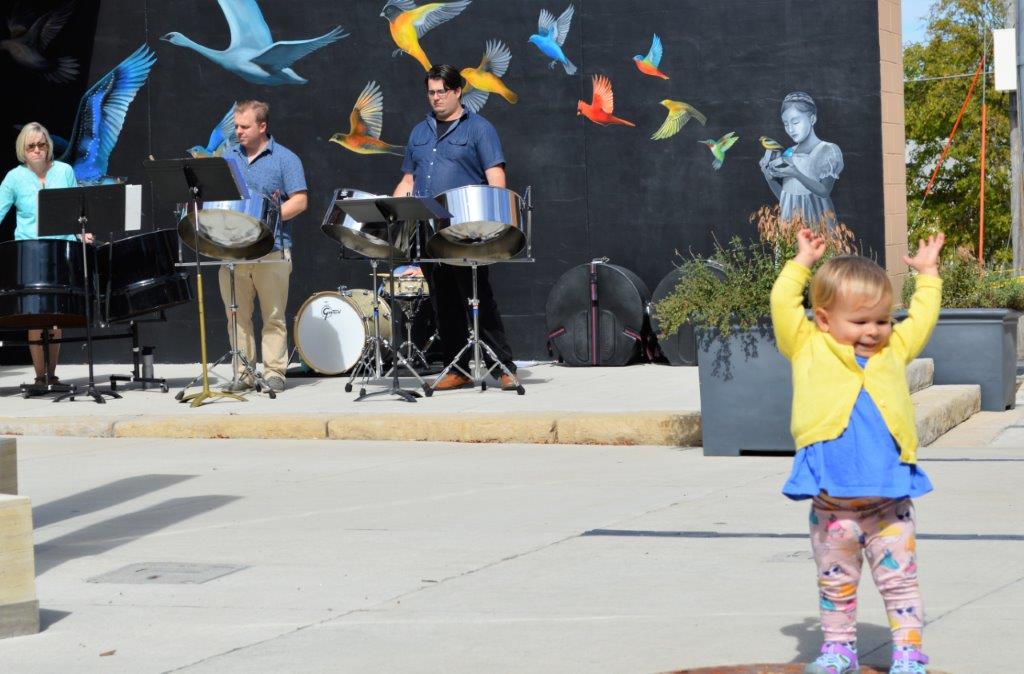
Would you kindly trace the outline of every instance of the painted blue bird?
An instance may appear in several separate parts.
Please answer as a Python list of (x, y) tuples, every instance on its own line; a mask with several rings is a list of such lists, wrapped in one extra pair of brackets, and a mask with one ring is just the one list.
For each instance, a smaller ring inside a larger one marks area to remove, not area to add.
[(106, 175), (109, 158), (116, 144), (124, 123), (129, 106), (138, 91), (145, 83), (156, 60), (156, 55), (145, 43), (89, 88), (80, 101), (68, 147), (59, 159), (72, 165), (78, 183), (91, 184), (110, 181)]
[(188, 151), (194, 158), (207, 157), (218, 157), (223, 155), (225, 151), (239, 143), (234, 122), (235, 106), (234, 102), (227, 112), (213, 129), (206, 146), (198, 145), (192, 147)]
[(349, 35), (340, 26), (336, 26), (327, 33), (312, 39), (275, 42), (256, 0), (217, 0), (230, 29), (230, 42), (227, 49), (220, 51), (200, 45), (178, 32), (171, 32), (160, 38), (177, 46), (189, 48), (247, 81), (261, 85), (305, 84), (307, 80), (298, 75), (291, 67), (293, 63), (321, 48)]
[(541, 10), (538, 23), (538, 32), (530, 36), (529, 41), (537, 46), (543, 54), (552, 59), (549, 67), (553, 68), (556, 63), (561, 63), (568, 75), (573, 75), (577, 69), (565, 55), (561, 47), (564, 43), (569, 30), (575, 7), (571, 4), (556, 20), (553, 14), (545, 9)]

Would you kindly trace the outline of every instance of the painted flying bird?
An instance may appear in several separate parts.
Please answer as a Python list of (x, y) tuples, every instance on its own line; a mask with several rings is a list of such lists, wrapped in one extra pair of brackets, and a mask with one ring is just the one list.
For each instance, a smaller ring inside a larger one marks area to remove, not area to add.
[(379, 84), (371, 80), (363, 89), (350, 114), (350, 130), (348, 134), (334, 133), (329, 140), (353, 152), (360, 154), (387, 154), (404, 155), (404, 146), (390, 145), (380, 140), (383, 111), (383, 94)]
[(206, 146), (198, 145), (192, 147), (188, 151), (194, 158), (211, 157), (220, 157), (230, 148), (239, 143), (234, 122), (235, 103), (234, 102), (227, 112), (217, 124), (212, 131)]
[(70, 57), (49, 58), (44, 52), (55, 37), (59, 34), (70, 18), (73, 12), (74, 4), (73, 0), (63, 4), (33, 20), (30, 14), (21, 11), (20, 4), (15, 6), (7, 21), (9, 37), (0, 41), (0, 51), (6, 51), (18, 65), (41, 74), (47, 80), (56, 83), (63, 83), (75, 79), (78, 74), (78, 61)]
[(670, 79), (667, 75), (660, 71), (659, 68), (663, 53), (663, 48), (662, 43), (657, 34), (654, 33), (651, 46), (646, 56), (642, 56), (638, 54), (633, 57), (634, 62), (641, 73), (666, 80)]
[(336, 26), (327, 33), (312, 39), (275, 42), (256, 0), (217, 0), (228, 24), (231, 38), (227, 49), (220, 51), (200, 45), (178, 32), (170, 32), (159, 38), (175, 45), (191, 49), (223, 68), (252, 83), (262, 85), (305, 84), (307, 80), (298, 75), (291, 67), (295, 62), (325, 46), (348, 36), (340, 26)]
[(156, 55), (145, 43), (89, 88), (80, 101), (68, 147), (59, 159), (72, 165), (77, 179), (80, 183), (105, 182), (109, 158), (118, 140), (129, 106), (138, 91), (145, 83), (156, 60)]
[(658, 140), (670, 138), (679, 132), (691, 118), (696, 119), (703, 127), (707, 120), (706, 116), (685, 102), (665, 99), (659, 102), (668, 109), (667, 117), (659, 129), (650, 138), (654, 140)]
[(707, 146), (714, 156), (714, 160), (712, 165), (715, 170), (719, 170), (724, 163), (726, 151), (734, 145), (739, 138), (735, 136), (735, 132), (729, 132), (716, 141), (711, 139), (703, 140), (699, 142)]
[(552, 59), (548, 67), (553, 68), (556, 63), (561, 63), (567, 75), (574, 75), (577, 69), (564, 54), (562, 48), (569, 30), (574, 11), (574, 6), (570, 4), (557, 19), (546, 9), (541, 10), (538, 23), (538, 32), (530, 36), (529, 41), (537, 46), (543, 54)]
[(605, 75), (593, 75), (592, 82), (593, 89), (592, 102), (588, 104), (581, 100), (578, 101), (577, 114), (585, 116), (592, 121), (601, 125), (617, 124), (635, 127), (634, 123), (611, 115), (614, 108), (614, 97), (610, 80)]
[(766, 136), (759, 137), (759, 141), (764, 149), (770, 151), (779, 151), (783, 150), (783, 146), (777, 141), (773, 139)]
[(398, 48), (393, 54), (394, 57), (403, 52), (415, 58), (425, 70), (431, 69), (431, 63), (419, 43), (419, 39), (433, 28), (456, 17), (469, 6), (472, 0), (459, 0), (451, 2), (434, 2), (417, 6), (413, 0), (388, 0), (379, 15), (387, 20), (392, 38)]
[(460, 71), (467, 84), (463, 89), (462, 106), (476, 113), (484, 106), (490, 93), (497, 93), (514, 105), (518, 100), (518, 95), (509, 89), (500, 78), (505, 74), (511, 59), (511, 53), (507, 46), (501, 40), (487, 40), (482, 61), (477, 68), (465, 68)]

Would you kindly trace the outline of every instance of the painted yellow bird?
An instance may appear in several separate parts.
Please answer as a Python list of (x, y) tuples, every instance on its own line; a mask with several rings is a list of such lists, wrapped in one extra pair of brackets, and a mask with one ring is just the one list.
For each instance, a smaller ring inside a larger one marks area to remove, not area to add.
[(783, 146), (777, 141), (773, 139), (766, 136), (760, 136), (759, 140), (762, 146), (765, 150), (774, 151), (779, 151), (783, 150)]
[(705, 115), (697, 110), (692, 106), (684, 102), (664, 98), (660, 103), (669, 110), (666, 119), (656, 132), (650, 138), (654, 140), (660, 140), (669, 138), (677, 134), (691, 118), (696, 119), (702, 126), (706, 124), (707, 119)]
[(507, 87), (501, 79), (507, 70), (511, 59), (511, 53), (507, 46), (500, 40), (487, 40), (485, 47), (485, 51), (480, 65), (476, 68), (463, 68), (460, 73), (467, 83), (463, 90), (462, 105), (474, 112), (478, 112), (485, 104), (490, 93), (497, 93), (510, 103), (515, 104), (518, 100), (518, 95)]
[(348, 134), (334, 133), (329, 140), (353, 152), (360, 154), (389, 154), (404, 155), (404, 147), (389, 144), (380, 140), (383, 110), (383, 94), (379, 84), (371, 80), (363, 89), (350, 114), (350, 130)]
[(456, 17), (469, 6), (472, 0), (458, 0), (451, 2), (435, 2), (417, 6), (413, 0), (388, 0), (379, 15), (388, 20), (391, 35), (398, 49), (392, 55), (404, 52), (416, 59), (426, 71), (432, 67), (429, 59), (419, 43), (419, 39), (431, 29)]

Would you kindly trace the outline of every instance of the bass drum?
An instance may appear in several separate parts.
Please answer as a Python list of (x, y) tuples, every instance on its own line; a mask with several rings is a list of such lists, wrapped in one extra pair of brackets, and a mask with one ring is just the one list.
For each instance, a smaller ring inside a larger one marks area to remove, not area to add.
[[(325, 291), (313, 294), (302, 304), (295, 318), (293, 333), (296, 346), (303, 361), (316, 372), (328, 375), (336, 375), (347, 371), (356, 365), (365, 344), (374, 333), (373, 322), (372, 291), (363, 289), (351, 289), (343, 292)], [(381, 336), (390, 342), (392, 336), (391, 321), (391, 306), (381, 298), (379, 302)]]
[(650, 329), (647, 310), (650, 292), (644, 282), (633, 272), (620, 266), (599, 261), (573, 267), (559, 278), (550, 291), (546, 305), (546, 320), (549, 341), (567, 366), (621, 366), (642, 358), (650, 341)]
[(128, 320), (145, 314), (162, 310), (191, 301), (193, 296), (188, 274), (176, 269), (178, 237), (174, 229), (164, 229), (135, 235), (101, 246), (96, 250), (100, 292), (104, 299), (102, 311), (106, 323)]
[[(78, 241), (51, 239), (9, 241), (0, 244), (0, 327), (20, 328), (77, 327), (85, 325), (87, 302), (82, 244)], [(92, 246), (87, 246), (89, 258), (94, 258)], [(94, 268), (90, 259), (90, 273)]]

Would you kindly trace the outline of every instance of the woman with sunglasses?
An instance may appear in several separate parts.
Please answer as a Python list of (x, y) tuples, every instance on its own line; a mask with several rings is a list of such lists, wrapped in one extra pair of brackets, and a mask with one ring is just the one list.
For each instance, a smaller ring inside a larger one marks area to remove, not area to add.
[[(47, 238), (77, 241), (75, 236), (38, 237), (37, 194), (41, 189), (75, 187), (77, 183), (72, 166), (54, 159), (52, 140), (46, 128), (34, 121), (22, 127), (15, 144), (17, 158), (20, 164), (8, 172), (0, 185), (0, 219), (4, 218), (13, 205), (16, 210), (15, 240)], [(49, 351), (49, 370), (45, 367), (42, 346), (38, 345), (29, 346), (36, 375), (35, 382), (39, 387), (59, 383), (54, 375), (59, 353), (59, 344), (51, 344)], [(30, 341), (41, 340), (43, 330), (29, 330), (28, 335)], [(61, 329), (51, 328), (50, 333), (52, 339), (60, 339)], [(86, 234), (86, 241), (91, 243), (92, 235)]]

